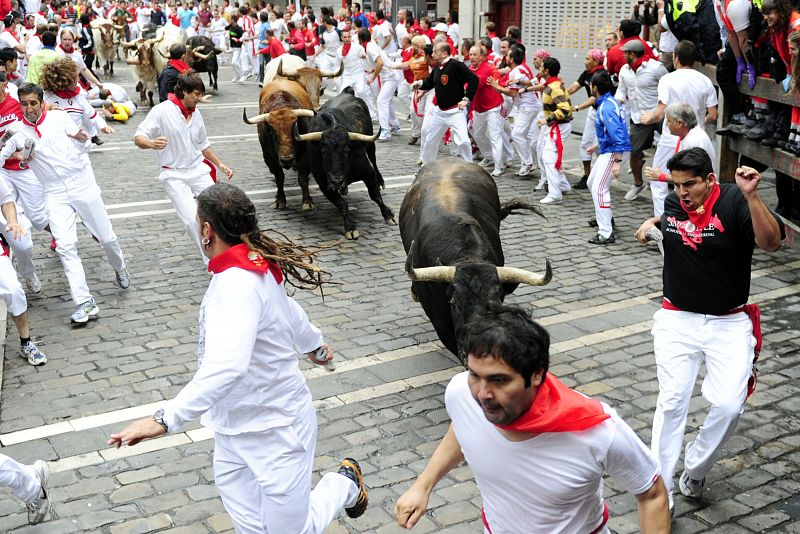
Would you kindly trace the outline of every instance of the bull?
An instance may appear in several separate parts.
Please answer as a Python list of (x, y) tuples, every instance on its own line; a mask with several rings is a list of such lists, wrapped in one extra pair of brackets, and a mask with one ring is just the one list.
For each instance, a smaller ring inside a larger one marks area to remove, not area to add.
[[(125, 42), (121, 44), (124, 50), (133, 50), (133, 56), (127, 56), (127, 63), (133, 67), (134, 74), (137, 80), (136, 90), (139, 94), (140, 98), (140, 105), (145, 105), (146, 100), (149, 104), (151, 108), (154, 105), (153, 98), (154, 91), (157, 91), (157, 73), (154, 61), (154, 51), (156, 46), (160, 41), (157, 39), (138, 39), (137, 41)], [(159, 39), (163, 39), (163, 34)]]
[(344, 68), (342, 64), (337, 72), (329, 72), (306, 66), (305, 62), (301, 58), (287, 54), (283, 54), (279, 59), (271, 61), (267, 65), (265, 71), (263, 84), (265, 85), (277, 77), (289, 79), (297, 82), (305, 88), (312, 101), (313, 109), (318, 109), (320, 105), (319, 99), (321, 91), (322, 78), (331, 78), (341, 76)]
[[(97, 63), (103, 70), (104, 77), (108, 78), (114, 74), (114, 64), (118, 51), (118, 46), (120, 42), (119, 35), (120, 26), (107, 19), (93, 19), (90, 24), (95, 45)], [(126, 26), (121, 26), (123, 32)]]
[(314, 115), (311, 100), (303, 87), (291, 80), (276, 79), (262, 88), (259, 98), (259, 115), (248, 120), (245, 108), (243, 112), (243, 119), (246, 124), (257, 125), (258, 135), (264, 161), (275, 179), (277, 189), (275, 200), (275, 208), (282, 209), (286, 207), (286, 198), (284, 190), (285, 173), (284, 169), (296, 168), (298, 172), (298, 180), (302, 193), (302, 209), (313, 209), (313, 202), (308, 190), (309, 176), (309, 166), (306, 147), (293, 139), (293, 127), (297, 126), (300, 131), (307, 132), (307, 120)]
[(155, 50), (153, 56), (153, 61), (157, 74), (161, 72), (166, 66), (169, 60), (169, 49), (175, 44), (186, 44), (187, 40), (186, 32), (179, 27), (172, 24), (168, 24), (159, 28), (156, 33), (156, 41)]
[(499, 234), (500, 222), (516, 209), (524, 208), (542, 215), (538, 208), (516, 199), (501, 205), (495, 182), (485, 170), (460, 158), (443, 158), (423, 167), (405, 196), (400, 209), (400, 232), (406, 254), (405, 270), (412, 283), (412, 299), (419, 301), (443, 345), (465, 364), (466, 356), (460, 342), (464, 338), (463, 326), (490, 304), (498, 305), (521, 284), (541, 286), (550, 282), (553, 270), (548, 258), (544, 275), (506, 266)]
[(295, 132), (295, 139), (312, 144), (309, 158), (313, 176), (323, 194), (335, 205), (344, 219), (345, 235), (347, 239), (357, 239), (360, 235), (348, 211), (348, 206), (344, 197), (347, 193), (349, 184), (362, 180), (367, 188), (371, 199), (378, 205), (385, 221), (390, 224), (396, 224), (392, 210), (384, 204), (380, 191), (385, 182), (377, 166), (375, 143), (379, 132), (374, 134), (368, 109), (363, 100), (354, 96), (351, 89), (347, 89), (342, 93), (328, 100), (309, 123), (309, 133), (303, 134)]
[(188, 63), (192, 69), (198, 72), (207, 72), (209, 75), (209, 84), (216, 92), (218, 89), (218, 66), (217, 55), (221, 53), (215, 46), (210, 38), (203, 36), (195, 36), (188, 39), (186, 44), (187, 48)]

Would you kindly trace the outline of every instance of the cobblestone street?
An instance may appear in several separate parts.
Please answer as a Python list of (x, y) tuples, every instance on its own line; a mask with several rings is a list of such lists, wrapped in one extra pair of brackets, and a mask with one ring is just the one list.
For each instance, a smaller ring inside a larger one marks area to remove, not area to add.
[[(127, 261), (133, 285), (119, 290), (101, 248), (82, 230), (79, 245), (90, 286), (101, 310), (99, 319), (80, 329), (68, 324), (73, 309), (61, 264), (42, 233), (35, 234), (35, 259), (45, 289), (28, 300), (32, 331), (50, 362), (36, 369), (19, 357), (16, 331), (9, 320), (0, 394), (0, 451), (24, 463), (42, 458), (51, 463), (52, 517), (38, 526), (28, 527), (24, 506), (6, 490), (0, 491), (0, 532), (65, 534), (69, 532), (198, 534), (234, 531), (213, 483), (211, 433), (195, 423), (184, 432), (118, 450), (105, 446), (108, 434), (124, 427), (127, 421), (154, 413), (156, 403), (175, 396), (196, 369), (198, 307), (210, 278), (158, 180), (154, 154), (137, 149), (131, 139), (144, 113), (138, 112), (126, 125), (121, 125), (90, 158)], [(220, 94), (200, 107), (215, 151), (235, 172), (234, 182), (250, 194), (260, 211), (260, 223), (306, 245), (336, 244), (318, 257), (334, 281), (323, 294), (299, 291), (294, 295), (335, 348), (338, 368), (333, 372), (301, 362), (317, 406), (319, 425), (315, 479), (350, 455), (360, 461), (370, 493), (370, 507), (360, 519), (341, 518), (326, 532), (387, 534), (403, 531), (393, 523), (394, 504), (424, 466), (449, 425), (443, 395), (448, 380), (462, 368), (439, 342), (421, 307), (410, 299), (410, 284), (403, 270), (405, 257), (397, 226), (386, 224), (362, 184), (351, 186), (348, 201), (362, 238), (346, 242), (341, 217), (311, 181), (316, 209), (302, 212), (295, 172), (287, 176), (288, 209), (273, 209), (274, 182), (262, 159), (255, 128), (241, 122), (242, 107), (257, 113), (257, 83), (232, 84), (230, 67), (223, 66), (220, 75)], [(501, 232), (508, 265), (542, 272), (547, 257), (553, 264), (553, 281), (545, 287), (522, 286), (506, 301), (529, 309), (552, 335), (551, 371), (568, 385), (611, 404), (648, 445), (658, 386), (650, 331), (652, 314), (660, 307), (662, 258), (657, 247), (639, 245), (631, 236), (652, 211), (650, 196), (623, 201), (630, 175), (622, 175), (622, 183), (612, 189), (618, 242), (605, 248), (586, 244), (594, 231), (585, 222), (594, 215), (590, 193), (582, 191), (566, 197), (563, 203), (542, 207), (547, 218), (515, 214), (504, 221)], [(778, 253), (755, 252), (750, 300), (761, 305), (764, 333), (758, 387), (722, 457), (708, 478), (702, 500), (692, 501), (677, 494), (673, 531), (684, 534), (757, 532), (800, 533), (800, 400), (794, 380), (800, 378), (800, 241), (792, 230)], [(411, 532), (482, 533), (480, 497), (468, 466), (453, 470), (434, 490), (428, 513)], [(417, 169), (418, 147), (406, 145), (411, 131), (407, 120), (401, 133), (377, 148), (378, 165), (387, 183), (382, 198), (396, 214)], [(638, 532), (635, 498), (619, 492), (613, 479), (606, 480), (611, 528), (616, 533)], [(497, 179), (501, 201), (518, 197), (537, 202), (544, 195), (533, 191), (535, 180), (508, 173)], [(691, 408), (687, 438), (697, 430), (707, 410), (697, 386)], [(573, 184), (579, 175), (578, 138), (569, 139), (564, 156)], [(132, 92), (132, 73), (118, 62), (116, 81)], [(774, 184), (761, 183), (762, 196), (774, 207)]]

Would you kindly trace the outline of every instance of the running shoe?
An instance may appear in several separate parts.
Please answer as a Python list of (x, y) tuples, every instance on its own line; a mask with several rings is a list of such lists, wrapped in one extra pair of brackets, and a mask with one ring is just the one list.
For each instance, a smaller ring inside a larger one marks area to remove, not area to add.
[(123, 289), (127, 289), (130, 285), (130, 277), (128, 272), (126, 268), (124, 268), (120, 271), (116, 272), (116, 281), (119, 286)]
[(515, 176), (526, 176), (530, 174), (531, 170), (531, 166), (522, 164), (520, 168), (515, 174), (517, 175)]
[(679, 488), (681, 493), (685, 496), (691, 498), (699, 498), (702, 494), (703, 486), (704, 488), (705, 479), (699, 480), (694, 480), (689, 477), (688, 471), (684, 470), (679, 480)]
[(549, 204), (559, 203), (563, 200), (560, 198), (555, 198), (548, 196), (546, 196), (546, 197), (540, 200), (540, 204), (548, 205)]
[(94, 298), (90, 298), (89, 300), (77, 306), (70, 319), (74, 323), (87, 323), (92, 318), (96, 318), (99, 313), (99, 308)]
[(35, 473), (41, 484), (41, 488), (38, 496), (33, 501), (26, 503), (28, 523), (34, 525), (42, 522), (49, 512), (51, 506), (47, 489), (49, 474), (49, 467), (43, 460), (38, 460), (32, 465)]
[(355, 483), (359, 490), (359, 494), (355, 504), (345, 510), (347, 514), (350, 518), (357, 518), (364, 514), (368, 505), (368, 495), (364, 484), (360, 467), (357, 461), (351, 458), (344, 458), (337, 473), (348, 478)]
[(648, 185), (644, 183), (640, 185), (632, 185), (628, 192), (625, 194), (624, 199), (630, 201), (635, 200)]
[(21, 352), (20, 356), (26, 359), (30, 365), (37, 366), (44, 365), (48, 361), (46, 355), (40, 351), (36, 344), (33, 341), (29, 340), (21, 348)]
[(590, 244), (605, 245), (615, 243), (615, 237), (613, 233), (609, 237), (604, 237), (598, 233), (595, 237), (589, 239), (588, 241)]
[(31, 294), (37, 294), (41, 292), (42, 288), (42, 284), (36, 273), (33, 273), (31, 277), (26, 277), (25, 280), (26, 286), (28, 290)]
[(494, 177), (498, 177), (502, 175), (503, 174), (503, 170), (501, 169), (495, 169), (491, 172), (491, 176)]

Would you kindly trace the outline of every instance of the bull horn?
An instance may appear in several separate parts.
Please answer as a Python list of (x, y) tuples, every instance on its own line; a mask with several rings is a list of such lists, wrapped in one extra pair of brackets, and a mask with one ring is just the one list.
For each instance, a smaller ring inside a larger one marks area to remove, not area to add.
[(321, 132), (312, 132), (305, 134), (299, 134), (295, 123), (295, 125), (293, 132), (294, 133), (294, 137), (297, 141), (306, 142), (318, 142), (321, 140), (323, 133)]
[(120, 42), (120, 45), (124, 48), (131, 48), (135, 47), (138, 43), (138, 41), (127, 41), (123, 42)]
[(284, 74), (282, 64), (282, 60), (283, 59), (279, 60), (278, 69), (276, 75), (285, 78), (289, 79), (293, 79), (297, 78), (296, 74)]
[(521, 269), (510, 267), (497, 267), (497, 273), (499, 278), (502, 283), (516, 283), (540, 286), (548, 284), (552, 278), (552, 268), (549, 258), (546, 261), (546, 271), (544, 275), (535, 273)]
[(159, 49), (158, 50), (159, 54), (165, 59), (169, 60), (170, 58), (170, 57), (166, 55)]
[(341, 76), (343, 72), (344, 66), (343, 61), (340, 65), (339, 70), (334, 73), (335, 72), (321, 71), (320, 70), (321, 76), (321, 77), (326, 78), (332, 78)]
[(211, 54), (203, 54), (192, 49), (191, 51), (193, 55), (197, 57), (202, 60), (206, 60), (209, 58)]
[(160, 42), (164, 40), (164, 33), (162, 32), (161, 36), (157, 38), (152, 41), (152, 44), (155, 44)]
[(125, 25), (116, 25), (115, 23), (114, 28), (118, 30), (122, 30), (125, 29)]
[(126, 59), (126, 63), (130, 65), (139, 65), (141, 64), (139, 59), (137, 57), (133, 58), (130, 58)]
[(380, 134), (381, 130), (379, 128), (378, 132), (373, 135), (368, 135), (355, 132), (348, 132), (348, 136), (351, 141), (368, 142), (375, 142)]
[(412, 281), (421, 282), (439, 282), (450, 283), (454, 277), (456, 269), (454, 266), (436, 266), (434, 267), (429, 267), (417, 268), (411, 267), (407, 271), (407, 275)]
[(307, 109), (295, 109), (293, 110), (292, 111), (293, 115), (295, 118), (306, 117), (312, 117), (315, 115), (314, 111)]
[(246, 114), (246, 107), (243, 111), (243, 121), (247, 124), (254, 125), (259, 123), (268, 121), (270, 114), (268, 113), (261, 114), (256, 116), (249, 120)]

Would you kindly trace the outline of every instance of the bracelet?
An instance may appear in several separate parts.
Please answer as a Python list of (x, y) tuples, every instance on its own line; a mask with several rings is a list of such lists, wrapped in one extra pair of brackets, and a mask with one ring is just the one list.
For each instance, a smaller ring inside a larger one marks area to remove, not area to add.
[(664, 172), (661, 172), (658, 176), (658, 181), (661, 182), (666, 182), (668, 181), (667, 176)]

